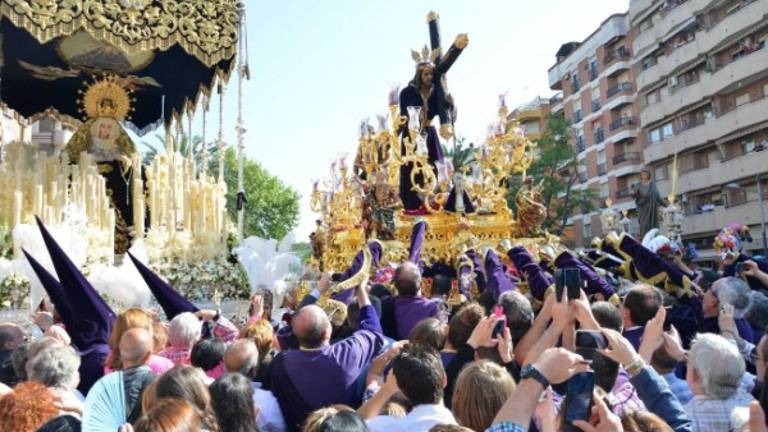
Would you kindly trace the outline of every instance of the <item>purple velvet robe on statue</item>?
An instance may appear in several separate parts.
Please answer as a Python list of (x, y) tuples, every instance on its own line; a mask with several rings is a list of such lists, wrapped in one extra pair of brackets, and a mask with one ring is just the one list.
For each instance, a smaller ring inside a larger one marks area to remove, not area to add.
[(385, 342), (375, 310), (372, 306), (368, 305), (361, 308), (359, 329), (351, 336), (332, 345), (325, 345), (315, 351), (297, 349), (281, 352), (271, 361), (269, 378), (271, 389), (278, 401), (290, 431), (300, 431), (300, 426), (311, 412), (319, 408), (334, 404), (345, 404), (356, 408), (361, 402), (362, 396), (359, 392), (356, 383), (360, 375), (364, 373), (371, 360), (379, 353)]

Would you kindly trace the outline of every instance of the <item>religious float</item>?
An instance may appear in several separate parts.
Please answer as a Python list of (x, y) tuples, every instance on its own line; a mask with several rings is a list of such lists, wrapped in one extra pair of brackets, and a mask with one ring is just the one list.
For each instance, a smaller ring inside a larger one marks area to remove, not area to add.
[[(526, 138), (514, 120), (507, 119), (509, 112), (502, 95), (499, 100), (498, 119), (489, 129), (487, 140), (479, 146), (465, 146), (453, 136), (456, 107), (445, 82), (445, 74), (469, 43), (466, 35), (459, 35), (444, 55), (441, 49), (437, 14), (431, 12), (428, 17), (431, 47), (412, 52), (417, 74), (404, 89), (392, 88), (388, 98), (388, 115), (378, 115), (378, 128), (366, 121), (361, 122), (356, 157), (350, 165), (344, 156), (332, 162), (329, 177), (313, 184), (310, 208), (319, 215), (311, 239), (313, 254), (309, 266), (325, 270), (346, 269), (362, 249), (365, 265), (370, 266), (370, 258), (366, 244), (373, 241), (381, 243), (383, 254), (378, 263), (399, 263), (409, 259), (409, 248), (414, 224), (425, 220), (427, 227), (419, 257), (429, 267), (456, 269), (465, 251), (497, 250), (500, 256), (506, 256), (506, 251), (500, 244), (505, 240), (524, 246), (535, 255), (539, 252), (553, 254), (559, 249), (559, 239), (540, 229), (547, 214), (535, 185), (525, 175), (535, 156), (535, 143)], [(518, 206), (516, 215), (507, 205), (508, 178), (521, 175), (523, 186), (513, 198)], [(431, 125), (435, 116), (440, 120), (439, 130)]]
[[(65, 1), (1, 0), (0, 5), (0, 101), (20, 115), (23, 130), (41, 118), (51, 117), (76, 130), (65, 146), (47, 154), (29, 142), (15, 142), (3, 146), (0, 167), (0, 223), (9, 244), (5, 258), (21, 260), (21, 248), (32, 249), (40, 243), (34, 223), (37, 216), (54, 232), (67, 239), (68, 251), (80, 267), (122, 270), (131, 263), (123, 256), (130, 248), (180, 288), (203, 283), (195, 298), (238, 294), (219, 290), (248, 287), (241, 269), (229, 260), (231, 245), (242, 240), (242, 204), (237, 226), (228, 219), (226, 207), (227, 193), (242, 202), (241, 194), (226, 190), (223, 155), (227, 146), (223, 139), (222, 124), (225, 85), (234, 71), (238, 77), (237, 151), (242, 158), (245, 130), (242, 117), (242, 83), (249, 74), (241, 32), (245, 24), (245, 4), (234, 0), (185, 1), (167, 0), (89, 0)], [(216, 153), (209, 155), (207, 143), (197, 159), (191, 150), (180, 154), (178, 138), (181, 131), (192, 135), (192, 118), (198, 108), (203, 111), (203, 143), (214, 141)], [(165, 130), (165, 149), (146, 165), (126, 129), (140, 136), (161, 127)], [(218, 88), (219, 130), (213, 141), (206, 128), (206, 114)], [(27, 266), (5, 261), (2, 273), (16, 278)], [(31, 304), (38, 302), (42, 291), (33, 289)], [(209, 172), (210, 161), (216, 157), (217, 172)], [(118, 296), (131, 291), (130, 285), (117, 289)], [(126, 303), (142, 303), (127, 294)]]

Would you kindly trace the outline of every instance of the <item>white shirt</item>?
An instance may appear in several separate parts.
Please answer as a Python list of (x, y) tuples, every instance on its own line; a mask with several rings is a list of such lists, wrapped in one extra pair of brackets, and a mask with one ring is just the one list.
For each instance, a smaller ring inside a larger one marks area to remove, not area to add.
[(285, 432), (287, 428), (283, 415), (277, 400), (271, 391), (261, 390), (261, 383), (252, 382), (252, 386), (254, 391), (253, 402), (259, 409), (257, 420), (260, 431), (271, 432)]
[(427, 432), (434, 426), (440, 424), (449, 424), (453, 425), (457, 424), (453, 414), (442, 403), (434, 405), (420, 405), (416, 407), (406, 416), (402, 418), (387, 416), (378, 416), (373, 418), (367, 422), (369, 428), (371, 432)]

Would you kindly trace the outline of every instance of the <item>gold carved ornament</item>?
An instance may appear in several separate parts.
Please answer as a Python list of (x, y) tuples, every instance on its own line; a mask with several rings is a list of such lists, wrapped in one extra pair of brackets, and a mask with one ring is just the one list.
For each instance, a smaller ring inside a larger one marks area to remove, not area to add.
[(151, 50), (165, 51), (177, 44), (209, 67), (234, 56), (237, 46), (239, 15), (236, 0), (3, 0), (0, 4), (0, 15), (6, 17), (16, 26), (24, 29), (42, 44), (59, 37), (71, 35), (82, 28), (98, 39), (109, 43), (128, 53)]
[(369, 278), (373, 260), (371, 251), (366, 244), (362, 249), (363, 255), (363, 262), (358, 272), (348, 279), (330, 287), (329, 291), (332, 295), (358, 286), (366, 282)]

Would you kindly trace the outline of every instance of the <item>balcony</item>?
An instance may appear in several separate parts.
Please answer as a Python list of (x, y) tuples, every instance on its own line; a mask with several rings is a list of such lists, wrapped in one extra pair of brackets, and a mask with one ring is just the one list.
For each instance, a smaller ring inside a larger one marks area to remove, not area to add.
[[(729, 15), (709, 29), (697, 32), (696, 39), (683, 49), (675, 51), (668, 56), (661, 56), (658, 65), (641, 71), (636, 78), (638, 89), (644, 89), (673, 72), (678, 66), (686, 64), (698, 56), (723, 47), (723, 42), (730, 43), (737, 41), (731, 39), (743, 29), (751, 28), (763, 21), (768, 12), (768, 3), (761, 1), (755, 1), (744, 6), (739, 10)], [(655, 46), (659, 39), (668, 31), (693, 15), (696, 10), (701, 9), (696, 0), (685, 4), (672, 10), (664, 19), (657, 22), (656, 28), (643, 33), (639, 36), (644, 40), (648, 38), (647, 33), (652, 33), (656, 30), (656, 41), (651, 42)], [(648, 42), (642, 42), (636, 38), (635, 43), (636, 50), (649, 45)], [(711, 86), (713, 90), (717, 91), (715, 86)], [(642, 55), (647, 55), (650, 51)], [(758, 69), (749, 69), (753, 71)]]
[(590, 81), (596, 80), (599, 75), (599, 72), (597, 68), (595, 67), (591, 67), (589, 70), (589, 75)]
[(585, 172), (579, 172), (579, 182), (582, 183), (586, 183), (588, 179), (588, 174)]
[(633, 94), (634, 88), (630, 82), (623, 82), (614, 85), (608, 88), (607, 93), (607, 98), (611, 98), (616, 95), (621, 94)]
[(636, 121), (635, 117), (627, 116), (629, 117), (622, 117), (612, 121), (609, 126), (609, 130), (613, 132), (614, 131), (626, 126), (636, 126)]
[(624, 189), (620, 189), (615, 192), (614, 196), (617, 201), (619, 201), (630, 197), (631, 193), (630, 189), (626, 188)]
[(713, 211), (687, 216), (683, 221), (682, 230), (686, 235), (691, 236), (700, 233), (716, 232), (726, 225), (735, 221), (740, 221), (746, 225), (759, 223), (760, 219), (760, 211), (758, 202), (754, 200), (752, 201), (743, 201), (736, 205), (732, 203), (727, 207), (722, 205), (716, 206)]
[(618, 60), (629, 60), (631, 57), (629, 51), (626, 47), (621, 47), (615, 50), (607, 52), (603, 59), (604, 68), (610, 65), (614, 62)]
[(597, 100), (593, 100), (591, 106), (592, 104), (592, 112), (594, 113), (599, 111), (601, 107), (601, 103), (599, 99)]
[(607, 172), (607, 166), (605, 162), (597, 164), (597, 170), (598, 176), (602, 176), (606, 174)]
[(574, 118), (573, 123), (575, 124), (580, 122), (583, 120), (583, 116), (581, 110), (579, 110), (574, 113)]
[(632, 163), (638, 163), (642, 162), (642, 155), (638, 152), (626, 152), (619, 154), (615, 155), (612, 160), (614, 166), (629, 162)]

